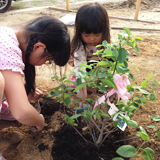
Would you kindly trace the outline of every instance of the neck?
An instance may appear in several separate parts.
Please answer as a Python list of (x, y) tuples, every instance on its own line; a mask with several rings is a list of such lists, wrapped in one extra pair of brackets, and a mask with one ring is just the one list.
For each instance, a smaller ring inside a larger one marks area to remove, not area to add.
[(25, 54), (28, 43), (27, 45), (25, 37), (24, 35), (25, 31), (23, 30), (18, 30), (20, 31), (15, 31), (15, 34), (19, 43), (19, 48), (20, 48), (22, 52), (22, 57), (24, 63), (25, 61)]

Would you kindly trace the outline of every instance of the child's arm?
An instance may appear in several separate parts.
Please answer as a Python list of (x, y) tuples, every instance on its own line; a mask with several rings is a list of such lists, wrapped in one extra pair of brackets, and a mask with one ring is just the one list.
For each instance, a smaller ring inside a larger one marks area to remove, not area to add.
[(2, 102), (2, 98), (4, 93), (4, 85), (5, 85), (3, 76), (1, 72), (0, 73), (0, 106)]
[[(85, 52), (84, 47), (81, 46), (77, 52), (75, 52), (74, 57), (74, 71), (76, 75), (76, 77), (79, 77), (78, 73), (80, 69), (80, 63), (83, 63), (87, 65), (87, 56)], [(78, 95), (80, 95), (82, 97), (82, 101), (85, 102), (85, 100), (87, 97), (87, 86), (84, 86), (83, 88), (79, 90)], [(86, 68), (84, 66), (83, 69), (80, 70), (84, 70), (82, 71), (86, 72)], [(81, 79), (83, 84), (84, 80), (84, 79)]]
[[(76, 77), (79, 77), (78, 73), (80, 69), (80, 63), (83, 63), (87, 65), (87, 59), (86, 61), (87, 57), (87, 54), (86, 56), (84, 48), (85, 47), (81, 46), (78, 51), (77, 50), (74, 54), (74, 71), (76, 75)], [(86, 68), (84, 66), (82, 70), (81, 68), (82, 71), (86, 72)], [(80, 79), (82, 80), (83, 83), (84, 81), (84, 79)]]
[(11, 70), (7, 71), (6, 70), (2, 72), (5, 82), (5, 94), (10, 107), (11, 112), (14, 118), (21, 123), (27, 125), (32, 126), (36, 126), (38, 131), (42, 130), (44, 127), (44, 119), (43, 115), (39, 114), (33, 106), (29, 103), (27, 95), (25, 89), (22, 75), (17, 72), (9, 71)]

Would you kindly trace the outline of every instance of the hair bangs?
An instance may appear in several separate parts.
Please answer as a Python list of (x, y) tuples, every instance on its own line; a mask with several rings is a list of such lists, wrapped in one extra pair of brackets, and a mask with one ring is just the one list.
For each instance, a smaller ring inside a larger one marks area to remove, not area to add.
[(79, 27), (80, 33), (83, 33), (84, 32), (88, 34), (93, 33), (95, 34), (100, 33), (103, 31), (103, 24), (99, 21), (101, 20), (96, 19), (98, 20), (95, 19), (94, 21), (91, 19), (86, 19), (86, 21), (83, 20), (80, 24), (80, 29)]

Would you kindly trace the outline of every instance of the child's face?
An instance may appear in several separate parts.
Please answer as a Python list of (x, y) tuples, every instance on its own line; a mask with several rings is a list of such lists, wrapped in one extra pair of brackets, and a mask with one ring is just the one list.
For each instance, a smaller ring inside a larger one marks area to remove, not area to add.
[(32, 52), (30, 53), (29, 62), (30, 64), (35, 66), (39, 66), (43, 64), (48, 60), (49, 60), (48, 57), (42, 57), (42, 56), (45, 52), (49, 52), (47, 51), (46, 50), (46, 45), (40, 42), (37, 42), (34, 46)]
[(102, 43), (102, 33), (93, 34), (95, 33), (86, 34), (84, 31), (83, 33), (81, 33), (82, 40), (87, 44), (94, 46), (95, 46)]
[(35, 66), (39, 66), (43, 64), (48, 60), (47, 57), (45, 57), (41, 58), (41, 56), (44, 52), (44, 48), (40, 47), (35, 50), (37, 51), (32, 51), (30, 56), (29, 61), (30, 64)]

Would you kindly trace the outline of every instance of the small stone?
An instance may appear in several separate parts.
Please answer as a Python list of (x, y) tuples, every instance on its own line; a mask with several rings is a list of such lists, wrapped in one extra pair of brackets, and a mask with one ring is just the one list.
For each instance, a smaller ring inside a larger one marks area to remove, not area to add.
[(87, 127), (82, 128), (83, 131), (85, 131), (89, 128)]
[(137, 56), (137, 54), (135, 53), (133, 53), (133, 56)]
[(12, 136), (10, 139), (10, 143), (13, 144), (19, 143), (20, 142), (24, 139), (24, 135), (21, 133), (17, 131), (13, 131)]

